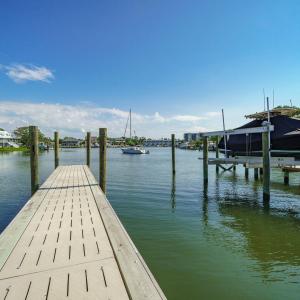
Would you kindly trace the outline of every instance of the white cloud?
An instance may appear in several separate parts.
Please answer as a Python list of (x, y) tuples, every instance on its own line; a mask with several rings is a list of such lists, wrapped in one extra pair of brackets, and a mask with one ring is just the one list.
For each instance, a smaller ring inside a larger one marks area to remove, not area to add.
[[(62, 136), (69, 135), (80, 137), (85, 131), (92, 131), (93, 134), (97, 134), (99, 127), (107, 127), (111, 136), (122, 136), (124, 132), (125, 126), (128, 116), (128, 111), (124, 111), (117, 108), (105, 108), (87, 104), (70, 105), (46, 103), (20, 102), (12, 101), (0, 101), (0, 127), (8, 130), (12, 130), (19, 126), (38, 125), (45, 134), (52, 136), (54, 130), (59, 130)], [(139, 136), (158, 137), (168, 136), (172, 133), (176, 133), (180, 136), (185, 132), (208, 130), (206, 124), (202, 124), (202, 120), (207, 121), (207, 117), (188, 115), (162, 116), (158, 111), (151, 115), (147, 115), (132, 113), (132, 118), (133, 128)], [(209, 128), (211, 130), (216, 128)]]
[(32, 65), (28, 65), (16, 64), (15, 65), (5, 66), (0, 66), (0, 70), (4, 70), (7, 76), (17, 83), (22, 83), (28, 81), (37, 81), (50, 82), (51, 79), (54, 79), (54, 76), (51, 70), (50, 70), (45, 67), (40, 67)]
[(221, 112), (208, 112), (207, 111), (206, 116), (211, 117), (216, 117), (221, 116)]
[(147, 120), (148, 119), (154, 120), (161, 123), (171, 122), (173, 121), (182, 122), (194, 122), (207, 119), (206, 117), (191, 115), (178, 115), (166, 117), (162, 116), (159, 112), (155, 112), (154, 115), (150, 116), (146, 116)]
[(148, 116), (149, 119), (154, 119), (152, 120), (158, 122), (163, 123), (167, 121), (167, 119), (161, 115), (160, 114), (159, 112), (155, 112), (153, 116)]
[(205, 117), (190, 115), (177, 115), (173, 117), (172, 116), (172, 120), (180, 121), (185, 122), (194, 122), (199, 121), (205, 119)]
[(186, 132), (206, 132), (210, 131), (210, 129), (206, 127), (200, 126), (193, 126), (188, 128), (187, 127)]

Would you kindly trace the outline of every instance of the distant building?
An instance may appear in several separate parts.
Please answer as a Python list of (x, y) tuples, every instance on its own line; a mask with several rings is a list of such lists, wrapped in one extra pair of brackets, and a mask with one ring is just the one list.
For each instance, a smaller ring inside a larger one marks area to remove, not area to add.
[(91, 136), (91, 147), (94, 148), (98, 148), (99, 146), (99, 141), (98, 143), (99, 139), (97, 136)]
[(9, 132), (2, 130), (0, 130), (0, 147), (10, 147), (19, 148), (19, 146), (20, 145), (16, 144), (16, 140)]
[[(162, 139), (148, 139), (144, 141), (143, 145), (146, 147), (171, 147), (171, 139), (164, 138)], [(180, 142), (176, 141), (176, 145)]]
[(187, 142), (193, 141), (197, 141), (201, 139), (200, 134), (201, 133), (184, 133), (184, 141)]
[(121, 137), (117, 137), (119, 138), (109, 138), (108, 140), (110, 144), (116, 146), (120, 146), (125, 145), (125, 138)]
[(66, 137), (62, 140), (61, 147), (69, 148), (76, 147), (80, 147), (82, 141), (79, 139), (78, 139), (71, 137)]

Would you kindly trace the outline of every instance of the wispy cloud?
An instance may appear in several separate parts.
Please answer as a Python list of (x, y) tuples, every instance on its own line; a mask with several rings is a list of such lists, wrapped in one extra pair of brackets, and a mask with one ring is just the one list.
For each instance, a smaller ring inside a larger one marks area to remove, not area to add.
[[(82, 132), (91, 131), (96, 134), (99, 127), (108, 127), (110, 136), (121, 136), (124, 132), (126, 121), (128, 117), (128, 111), (124, 111), (117, 108), (105, 108), (87, 104), (69, 105), (46, 103), (21, 102), (9, 101), (0, 101), (0, 126), (8, 130), (12, 130), (19, 126), (38, 125), (47, 135), (52, 135), (54, 130), (59, 130), (62, 135), (68, 135), (81, 136)], [(202, 120), (207, 120), (207, 116), (182, 115), (164, 116), (157, 112), (151, 115), (146, 115), (133, 113), (132, 116), (133, 127), (139, 136), (157, 137), (168, 136), (172, 133), (181, 135), (186, 131), (198, 131), (207, 130), (207, 127), (202, 124)]]
[(7, 76), (15, 82), (18, 83), (22, 83), (28, 81), (35, 81), (50, 82), (54, 77), (53, 72), (47, 68), (33, 65), (13, 64), (14, 65), (5, 66), (1, 65), (0, 70), (3, 70)]
[(206, 115), (208, 117), (217, 117), (221, 116), (221, 112), (216, 112), (212, 111), (214, 112), (207, 112)]
[(194, 122), (206, 119), (205, 117), (190, 115), (177, 115), (171, 118), (173, 119), (173, 120), (185, 122)]
[(158, 122), (165, 123), (174, 121), (181, 122), (196, 122), (198, 121), (207, 119), (207, 117), (192, 115), (182, 115), (166, 116), (162, 116), (159, 112), (155, 112), (155, 114), (151, 116), (144, 116), (149, 119), (153, 119)]

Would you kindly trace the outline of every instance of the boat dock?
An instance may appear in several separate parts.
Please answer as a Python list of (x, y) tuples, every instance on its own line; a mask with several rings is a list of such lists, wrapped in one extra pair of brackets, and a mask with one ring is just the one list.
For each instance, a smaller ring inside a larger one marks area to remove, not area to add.
[(21, 299), (104, 299), (108, 300), (137, 299), (166, 299), (155, 279), (124, 228), (87, 165), (74, 165), (70, 166), (58, 166), (46, 181), (42, 184), (0, 236), (0, 300)]

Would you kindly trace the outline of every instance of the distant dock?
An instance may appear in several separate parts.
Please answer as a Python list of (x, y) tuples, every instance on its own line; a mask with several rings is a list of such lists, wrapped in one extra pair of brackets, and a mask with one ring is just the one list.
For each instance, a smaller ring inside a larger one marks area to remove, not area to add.
[(108, 300), (137, 299), (146, 299), (153, 300), (166, 298), (105, 196), (87, 165), (77, 165), (75, 166), (58, 166), (48, 179), (33, 195), (18, 214), (0, 236), (0, 299), (10, 300), (47, 299), (104, 299)]

